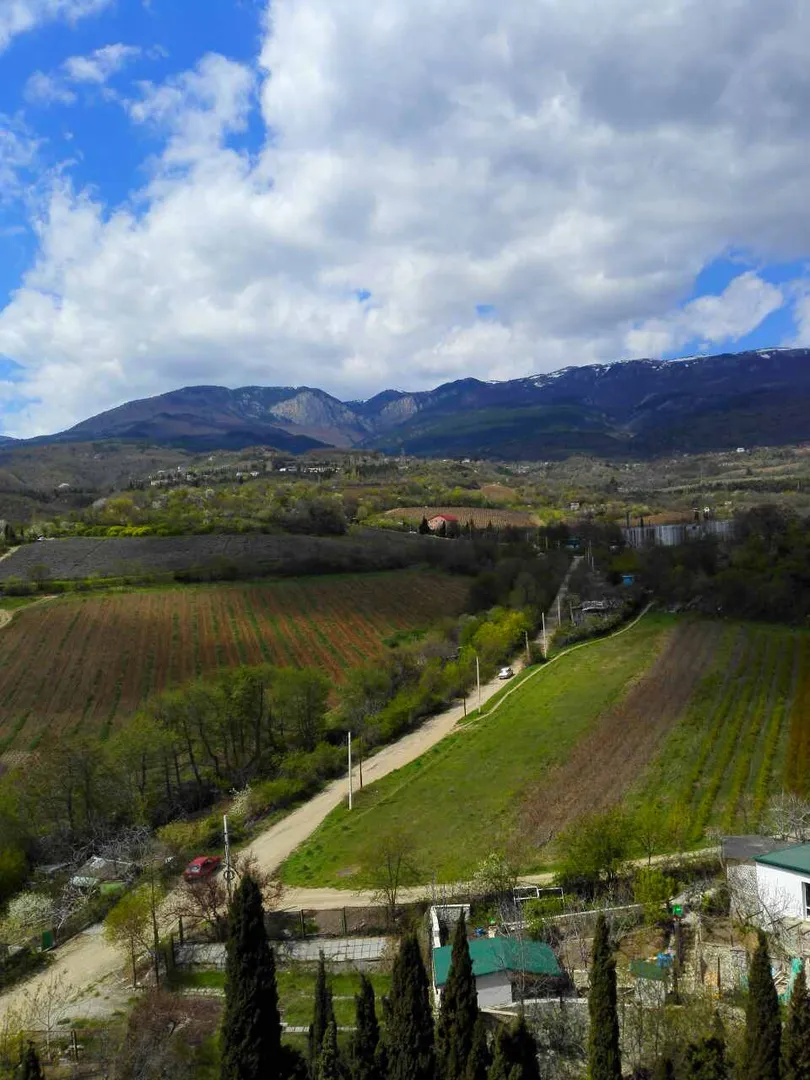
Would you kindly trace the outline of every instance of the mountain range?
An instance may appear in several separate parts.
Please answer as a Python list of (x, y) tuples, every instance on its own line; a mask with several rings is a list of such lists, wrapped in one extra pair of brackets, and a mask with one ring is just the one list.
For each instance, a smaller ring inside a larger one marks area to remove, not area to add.
[(295, 453), (326, 447), (361, 447), (431, 456), (545, 460), (582, 452), (601, 456), (642, 457), (677, 451), (700, 451), (752, 445), (773, 445), (810, 440), (810, 349), (776, 348), (665, 361), (642, 359), (599, 365), (567, 367), (557, 372), (504, 381), (458, 380), (424, 392), (387, 390), (365, 401), (342, 401), (317, 388), (192, 386), (122, 405), (91, 418), (62, 433), (29, 442), (132, 440), (196, 450), (264, 445)]

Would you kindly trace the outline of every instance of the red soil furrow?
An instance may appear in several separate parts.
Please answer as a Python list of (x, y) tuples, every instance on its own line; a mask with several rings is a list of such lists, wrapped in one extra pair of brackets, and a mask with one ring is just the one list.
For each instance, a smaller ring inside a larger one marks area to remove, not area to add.
[(155, 627), (154, 655), (155, 659), (153, 686), (155, 691), (159, 692), (169, 686), (170, 680), (172, 645), (172, 633), (171, 612), (173, 608), (173, 592), (157, 594), (159, 604), (157, 612), (158, 616)]
[[(71, 636), (75, 631), (68, 632), (76, 614), (76, 609), (68, 605), (60, 606), (61, 610), (55, 609), (56, 618), (47, 621), (42, 618), (45, 607), (29, 614), (35, 615), (42, 637), (40, 647), (26, 657), (21, 657), (25, 665), (14, 694), (14, 709), (17, 714), (31, 710), (46, 723), (48, 715), (47, 706), (53, 693), (67, 674), (59, 661), (71, 647), (70, 641), (64, 639)], [(43, 701), (43, 694), (48, 699)], [(39, 727), (46, 726), (40, 722)]]
[(179, 617), (175, 650), (175, 659), (174, 677), (177, 682), (184, 683), (193, 679), (196, 673), (194, 647), (193, 619), (197, 593), (186, 591), (181, 594), (180, 602), (176, 606)]
[(276, 591), (264, 588), (256, 590), (256, 600), (254, 608), (261, 633), (264, 637), (266, 647), (272, 658), (270, 662), (278, 666), (285, 666), (296, 663), (295, 655), (287, 633), (283, 630), (279, 620), (278, 598)]
[(97, 618), (90, 626), (80, 618), (63, 648), (72, 659), (63, 672), (61, 678), (54, 680), (53, 692), (49, 694), (43, 693), (40, 699), (43, 715), (52, 716), (57, 724), (62, 716), (70, 717), (77, 703), (82, 702), (82, 711), (92, 691), (95, 675), (98, 669), (100, 644), (107, 643), (108, 647), (112, 647), (114, 635), (110, 630), (112, 606), (109, 598), (105, 597), (99, 608)]
[[(132, 654), (123, 679), (119, 712), (123, 714), (136, 711), (141, 707), (147, 696), (144, 692), (144, 671), (154, 633), (154, 621), (155, 593), (145, 593), (131, 598), (128, 610), (132, 623), (129, 630)], [(119, 611), (119, 624), (116, 628), (117, 632), (123, 632), (120, 621)]]
[(620, 702), (599, 719), (590, 733), (581, 740), (565, 763), (549, 771), (526, 797), (522, 809), (522, 828), (540, 845), (546, 843), (559, 831), (585, 813), (600, 810), (617, 803), (658, 751), (668, 733), (683, 714), (695, 688), (708, 669), (723, 632), (720, 624), (683, 622), (673, 631), (651, 669), (636, 682)]
[(218, 666), (216, 646), (217, 644), (214, 632), (210, 601), (211, 601), (211, 592), (199, 590), (198, 595), (198, 627), (202, 672), (206, 673), (215, 670)]
[(257, 665), (265, 663), (260, 641), (251, 614), (258, 619), (253, 600), (254, 590), (246, 586), (233, 594), (233, 607), (238, 619), (242, 642), (249, 664)]
[[(96, 626), (90, 643), (96, 669), (101, 671), (91, 711), (88, 716), (88, 726), (100, 727), (107, 724), (116, 699), (119, 682), (125, 677), (126, 669), (131, 660), (130, 652), (132, 647), (128, 632), (130, 621), (130, 613), (120, 605), (121, 597), (114, 597), (118, 604), (116, 612), (117, 618), (109, 625), (105, 625), (105, 620), (100, 620)], [(140, 603), (141, 596), (128, 598)]]
[(242, 661), (235, 636), (235, 629), (232, 624), (227, 601), (233, 595), (229, 590), (228, 594), (218, 589), (213, 598), (213, 602), (217, 614), (222, 652), (226, 666), (233, 667), (240, 665)]
[[(55, 648), (70, 620), (66, 613), (66, 605), (54, 604), (51, 610), (51, 620), (46, 623), (41, 616), (41, 608), (19, 613), (11, 626), (0, 635), (7, 655), (0, 654), (0, 707), (5, 715), (18, 715), (21, 695), (26, 693), (33, 673), (37, 673), (46, 668)], [(7, 644), (15, 638), (20, 639), (17, 646), (9, 648)]]

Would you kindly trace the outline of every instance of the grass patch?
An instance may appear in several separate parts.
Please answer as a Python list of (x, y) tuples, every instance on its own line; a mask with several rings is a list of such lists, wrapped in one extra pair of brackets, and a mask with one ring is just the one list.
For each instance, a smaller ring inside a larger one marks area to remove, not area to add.
[[(316, 971), (308, 969), (296, 968), (277, 971), (277, 984), (283, 1022), (291, 1026), (308, 1026), (312, 1021)], [(335, 1016), (338, 1026), (354, 1026), (355, 1006), (354, 998), (360, 987), (360, 975), (354, 972), (328, 976), (334, 997)], [(175, 981), (175, 989), (210, 989), (225, 990), (225, 973), (218, 971), (178, 971)], [(385, 973), (374, 973), (369, 976), (375, 991), (378, 1016), (382, 1019), (382, 996), (390, 992), (391, 975)]]
[(621, 696), (631, 679), (645, 671), (657, 655), (663, 638), (675, 625), (674, 617), (658, 613), (649, 615), (627, 632), (572, 652), (531, 678), (491, 716), (483, 716), (450, 736), (415, 761), (359, 793), (351, 814), (343, 806), (334, 811), (312, 837), (285, 862), (280, 873), (286, 885), (357, 888), (363, 875), (338, 875), (348, 867), (362, 865), (370, 852), (379, 851), (382, 838), (397, 828), (412, 839), (423, 880), (428, 880), (434, 872), (440, 881), (460, 880), (470, 874), (486, 853), (506, 843), (514, 827), (521, 796), (527, 786), (539, 780), (548, 768), (562, 761), (605, 709)]

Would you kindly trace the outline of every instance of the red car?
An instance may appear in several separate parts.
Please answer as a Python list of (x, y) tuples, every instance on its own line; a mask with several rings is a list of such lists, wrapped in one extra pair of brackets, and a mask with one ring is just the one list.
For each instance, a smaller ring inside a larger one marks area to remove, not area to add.
[(198, 856), (187, 866), (183, 873), (184, 880), (192, 882), (203, 880), (213, 875), (219, 868), (223, 859), (219, 856)]

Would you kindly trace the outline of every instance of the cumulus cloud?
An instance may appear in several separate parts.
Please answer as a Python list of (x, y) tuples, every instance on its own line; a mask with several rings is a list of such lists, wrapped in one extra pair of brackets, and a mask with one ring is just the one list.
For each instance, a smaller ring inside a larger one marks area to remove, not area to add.
[(0, 114), (0, 206), (15, 199), (21, 194), (22, 182), (21, 176), (33, 165), (36, 155), (37, 143), (33, 136), (13, 118)]
[(73, 24), (86, 17), (98, 14), (106, 8), (110, 7), (114, 0), (4, 0), (0, 6), (0, 52), (4, 51), (17, 35), (28, 32), (45, 23), (60, 20)]
[(698, 297), (664, 318), (650, 320), (629, 333), (626, 340), (628, 351), (634, 355), (655, 357), (672, 351), (693, 340), (699, 340), (707, 350), (713, 343), (727, 340), (737, 341), (752, 331), (769, 315), (783, 306), (785, 299), (781, 290), (760, 277), (754, 271), (748, 271), (733, 279), (722, 294)]
[(84, 84), (103, 86), (129, 62), (141, 55), (142, 50), (138, 47), (119, 43), (105, 46), (95, 50), (89, 54), (69, 57), (56, 72), (48, 73), (36, 71), (28, 79), (24, 92), (26, 99), (31, 103), (43, 105), (59, 104), (68, 105), (75, 103), (78, 97), (71, 85)]
[[(630, 0), (541, 0), (528, 6), (520, 0), (376, 0), (277, 0), (269, 7), (261, 55), (251, 67), (213, 55), (162, 85), (145, 84), (127, 107), (131, 121), (163, 133), (164, 150), (150, 165), (149, 181), (126, 206), (110, 207), (62, 182), (36, 224), (42, 244), (35, 264), (0, 317), (0, 350), (22, 366), (24, 395), (40, 400), (13, 420), (21, 434), (57, 428), (124, 400), (191, 382), (315, 384), (351, 398), (393, 384), (417, 388), (462, 375), (501, 378), (637, 353), (657, 353), (697, 337), (709, 344), (740, 337), (783, 302), (782, 292), (745, 268), (723, 294), (682, 305), (704, 265), (733, 248), (761, 261), (797, 259), (810, 251), (810, 220), (805, 213), (810, 77), (802, 0), (674, 0), (649, 10)], [(262, 131), (259, 147), (242, 151), (240, 139), (250, 121)]]
[(141, 54), (140, 47), (118, 43), (102, 47), (85, 56), (72, 56), (64, 62), (63, 69), (67, 78), (74, 82), (103, 84), (123, 67), (127, 63)]

